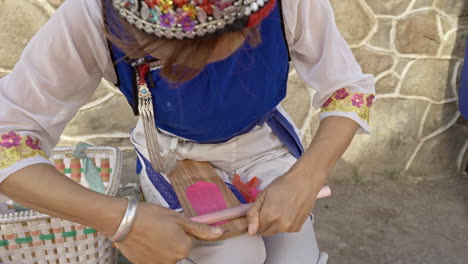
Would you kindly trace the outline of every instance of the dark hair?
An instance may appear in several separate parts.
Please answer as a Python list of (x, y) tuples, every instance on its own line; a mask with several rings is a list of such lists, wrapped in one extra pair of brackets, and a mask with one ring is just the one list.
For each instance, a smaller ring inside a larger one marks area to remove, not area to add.
[(239, 34), (243, 36), (250, 46), (255, 46), (261, 43), (261, 36), (258, 27), (246, 28), (239, 30), (216, 34), (217, 35), (201, 38), (182, 40), (161, 38), (141, 31), (121, 17), (108, 0), (101, 0), (102, 2), (106, 38), (126, 54), (126, 58), (116, 58), (117, 60), (129, 58), (130, 59), (140, 58), (154, 53), (159, 49), (166, 46), (171, 47), (171, 51), (164, 63), (161, 73), (162, 77), (174, 83), (190, 80), (200, 73), (206, 65), (215, 48), (225, 34)]

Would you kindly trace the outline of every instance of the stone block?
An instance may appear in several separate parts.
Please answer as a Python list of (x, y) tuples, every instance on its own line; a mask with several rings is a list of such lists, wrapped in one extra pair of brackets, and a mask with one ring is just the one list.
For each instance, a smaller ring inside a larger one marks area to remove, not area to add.
[(63, 134), (70, 137), (80, 136), (84, 136), (88, 134), (100, 134), (123, 133), (129, 133), (138, 119), (133, 114), (132, 110), (123, 96), (118, 96), (110, 100), (109, 100), (95, 107), (78, 112), (76, 116), (70, 121)]
[(282, 103), (282, 105), (288, 113), (292, 113), (291, 116), (294, 122), (298, 127), (302, 127), (304, 121), (308, 115), (312, 110), (310, 108), (311, 102), (311, 98), (309, 93), (306, 89), (312, 89), (306, 85), (299, 76), (297, 73), (289, 77), (287, 92), (287, 96)]
[(447, 17), (443, 16), (439, 16), (441, 21), (442, 31), (442, 32), (444, 35), (446, 34), (456, 26), (452, 24), (453, 22), (454, 21), (450, 21)]
[(382, 78), (376, 83), (376, 90), (377, 94), (379, 94), (394, 93), (396, 88), (400, 81), (400, 79), (394, 74), (391, 73), (386, 75)]
[[(93, 96), (90, 100), (82, 109), (85, 108), (87, 108), (98, 105), (102, 100), (110, 95), (114, 95), (115, 97), (115, 94), (111, 93), (102, 83), (96, 90)], [(111, 99), (110, 97), (108, 100)]]
[(395, 67), (395, 73), (399, 74), (400, 76), (404, 74), (403, 73), (409, 62), (413, 61), (414, 60), (408, 59), (399, 58), (396, 66)]
[(458, 107), (457, 103), (453, 102), (454, 103), (438, 104), (432, 104), (429, 109), (426, 119), (423, 124), (421, 136), (424, 138), (437, 130), (442, 127), (447, 125), (456, 115), (458, 111)]
[(392, 25), (393, 19), (385, 18), (383, 18), (378, 20), (378, 30), (370, 40), (370, 44), (374, 46), (386, 49), (391, 49), (391, 35)]
[(403, 170), (408, 160), (419, 142), (418, 133), (421, 120), (428, 105), (426, 101), (397, 98), (381, 98), (376, 100), (371, 111), (371, 135), (366, 135), (356, 136), (348, 150), (344, 154), (342, 159), (347, 163), (354, 164), (354, 166), (359, 166), (363, 173), (372, 173), (389, 169)]
[(418, 60), (411, 66), (403, 80), (403, 81), (400, 93), (404, 95), (414, 95), (427, 97), (437, 101), (441, 101), (455, 96), (451, 87), (450, 81), (454, 72), (451, 72), (456, 61), (452, 60), (422, 59), (423, 60)]
[(434, 1), (435, 0), (416, 0), (415, 4), (413, 5), (413, 9), (415, 9), (427, 7), (431, 7), (433, 5)]
[(455, 172), (458, 170), (456, 161), (466, 141), (467, 137), (466, 131), (462, 127), (454, 126), (444, 132), (426, 141), (421, 148), (408, 171), (413, 174), (425, 175), (436, 174), (451, 172)]
[(411, 0), (389, 0), (385, 1), (379, 0), (366, 0), (367, 3), (376, 14), (383, 15), (390, 15), (397, 16), (403, 13), (408, 7), (411, 2)]
[(0, 67), (10, 69), (14, 66), (19, 59), (24, 48), (32, 37), (48, 19), (47, 14), (42, 9), (28, 1), (6, 0), (8, 1), (0, 1), (0, 29)]
[(453, 31), (448, 35), (447, 40), (443, 43), (441, 55), (446, 56), (455, 56), (459, 58), (464, 58), (466, 41), (468, 33), (468, 30), (463, 30), (459, 30)]
[[(121, 149), (126, 149), (133, 148), (133, 146), (128, 136), (117, 137), (113, 137), (106, 135), (95, 135), (95, 137), (92, 137), (85, 140), (79, 140), (79, 137), (75, 138), (66, 138), (68, 139), (61, 138), (60, 142), (57, 144), (60, 146), (73, 146), (77, 144), (81, 141), (82, 141), (89, 144), (99, 146), (110, 146), (117, 147)], [(85, 134), (81, 136), (86, 136)]]
[(468, 5), (466, 1), (460, 0), (435, 0), (435, 6), (447, 14), (456, 17), (464, 16), (468, 14)]
[(390, 70), (395, 62), (395, 58), (391, 54), (375, 51), (371, 49), (365, 47), (363, 48), (354, 49), (353, 52), (357, 60), (361, 66), (364, 73), (368, 73), (372, 74), (376, 76), (385, 71)]
[(349, 44), (354, 45), (361, 43), (365, 38), (369, 35), (370, 31), (375, 23), (375, 18), (371, 14), (367, 13), (364, 9), (359, 3), (359, 1), (353, 1), (331, 0), (334, 9), (336, 20), (337, 25), (340, 30), (342, 34)]
[(111, 137), (101, 136), (103, 137), (98, 137), (87, 140), (88, 143), (95, 145), (108, 145), (116, 147), (123, 149), (133, 148), (133, 146), (129, 137)]
[(429, 11), (421, 11), (409, 15), (400, 20), (397, 24), (396, 45), (399, 52), (405, 54), (436, 55), (441, 44), (441, 40), (437, 28), (437, 13), (431, 10)]

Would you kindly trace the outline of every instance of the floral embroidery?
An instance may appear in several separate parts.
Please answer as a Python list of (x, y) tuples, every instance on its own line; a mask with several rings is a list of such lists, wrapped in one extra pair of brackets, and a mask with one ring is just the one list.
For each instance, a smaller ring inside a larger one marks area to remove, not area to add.
[[(213, 34), (224, 29), (227, 25), (239, 22), (245, 23), (248, 28), (257, 25), (275, 6), (276, 1), (260, 0), (250, 0), (246, 1), (242, 0), (112, 0), (113, 6), (117, 10), (121, 17), (125, 18), (130, 24), (135, 24), (138, 29), (150, 34), (155, 34), (156, 36), (171, 39), (175, 38), (180, 39), (192, 39), (198, 36), (203, 36), (207, 34)], [(175, 14), (179, 9), (183, 10), (186, 16), (179, 19), (175, 18)], [(163, 16), (163, 14), (171, 14), (173, 21), (167, 16)]]
[(150, 9), (152, 10), (149, 10), (150, 14), (149, 17), (150, 21), (154, 22), (153, 23), (157, 21), (158, 21), (159, 17), (159, 16), (155, 10), (154, 9)]
[(171, 0), (159, 0), (158, 2), (159, 7), (163, 13), (169, 13), (170, 10), (173, 10), (173, 1)]
[(373, 101), (375, 97), (372, 93), (371, 95), (366, 98), (367, 106), (367, 107), (371, 107), (373, 103)]
[(202, 1), (200, 5), (199, 3), (199, 7), (201, 7), (208, 15), (212, 15), (213, 13), (212, 4), (206, 0)]
[(354, 93), (350, 93), (347, 88), (343, 88), (338, 90), (327, 100), (323, 103), (321, 112), (355, 112), (359, 117), (359, 118), (368, 123), (369, 121), (369, 113), (375, 96), (374, 94)]
[(1, 135), (0, 148), (0, 169), (4, 169), (11, 166), (18, 161), (24, 159), (33, 157), (38, 156), (46, 157), (45, 153), (40, 149), (38, 140), (28, 136), (24, 138), (15, 132), (9, 132)]
[[(196, 16), (196, 11), (195, 7), (191, 4), (187, 4), (182, 7), (182, 8), (186, 15), (192, 19), (193, 20), (195, 20)], [(195, 22), (193, 21), (192, 21), (193, 23)]]
[(183, 6), (189, 2), (188, 0), (174, 0), (174, 3), (178, 6)]
[(335, 98), (339, 100), (343, 99), (349, 96), (349, 94), (347, 90), (348, 89), (343, 88), (338, 90), (337, 90), (335, 94)]
[(145, 0), (145, 3), (149, 6), (147, 7), (154, 8), (155, 5), (158, 5), (158, 1), (154, 0)]
[(186, 17), (187, 17), (186, 13), (181, 9), (179, 8), (176, 12), (174, 16), (176, 20), (178, 23), (184, 19)]
[(331, 101), (332, 103), (333, 101), (332, 97), (331, 97), (326, 100), (328, 101), (325, 101), (323, 105), (322, 106), (322, 107), (326, 107), (330, 105)]
[(352, 105), (357, 107), (361, 108), (361, 107), (364, 103), (364, 94), (360, 94), (360, 93), (358, 94), (354, 94), (350, 99), (352, 103)]
[(189, 19), (191, 18), (187, 16), (188, 17), (186, 17), (182, 20), (180, 22), (182, 26), (183, 30), (188, 31), (192, 31), (195, 25), (193, 20)]
[(40, 147), (38, 146), (39, 142), (38, 139), (34, 139), (28, 136), (27, 137), (25, 143), (28, 146), (32, 149), (35, 150), (40, 150)]
[(178, 9), (174, 16), (176, 23), (180, 24), (181, 25), (183, 30), (188, 31), (193, 31), (195, 24), (195, 23), (191, 16), (196, 16), (196, 12), (195, 8), (191, 5), (186, 5), (185, 4), (184, 9)]
[(168, 13), (166, 14), (164, 14), (160, 16), (160, 21), (162, 26), (167, 27), (171, 27), (174, 22), (174, 16), (173, 18), (172, 14)]
[(9, 149), (13, 147), (18, 147), (22, 138), (14, 132), (9, 132), (9, 133), (2, 135), (1, 138), (0, 146), (5, 148)]

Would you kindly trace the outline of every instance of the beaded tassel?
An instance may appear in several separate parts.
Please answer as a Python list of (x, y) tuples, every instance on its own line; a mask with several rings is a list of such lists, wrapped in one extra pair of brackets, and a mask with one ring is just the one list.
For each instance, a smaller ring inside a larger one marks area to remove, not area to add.
[(152, 96), (146, 82), (145, 77), (148, 71), (148, 66), (145, 64), (138, 67), (137, 75), (138, 93), (138, 110), (143, 121), (145, 136), (150, 160), (153, 167), (156, 171), (168, 174), (175, 168), (176, 160), (175, 150), (177, 147), (178, 142), (177, 137), (173, 139), (168, 153), (163, 156), (158, 140), (158, 135), (156, 125), (154, 119), (154, 113), (152, 101)]

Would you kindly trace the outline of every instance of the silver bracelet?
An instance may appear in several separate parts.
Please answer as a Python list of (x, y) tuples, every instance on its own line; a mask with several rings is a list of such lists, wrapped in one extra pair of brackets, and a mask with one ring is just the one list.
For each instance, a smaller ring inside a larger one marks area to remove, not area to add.
[(123, 240), (127, 235), (131, 229), (136, 216), (137, 211), (138, 207), (138, 201), (135, 197), (129, 196), (127, 196), (128, 202), (127, 208), (124, 216), (120, 225), (118, 229), (115, 233), (109, 240), (115, 243)]

